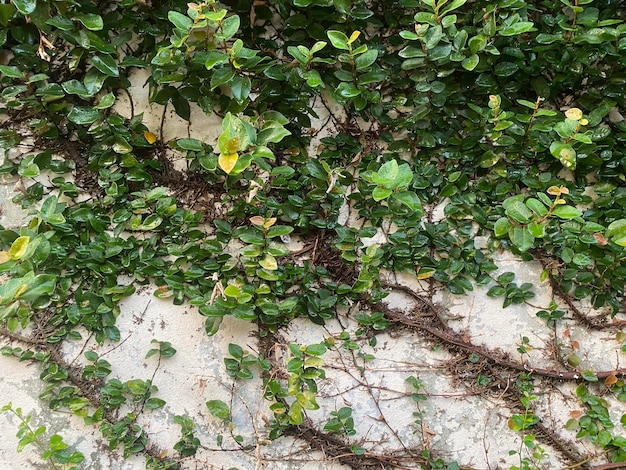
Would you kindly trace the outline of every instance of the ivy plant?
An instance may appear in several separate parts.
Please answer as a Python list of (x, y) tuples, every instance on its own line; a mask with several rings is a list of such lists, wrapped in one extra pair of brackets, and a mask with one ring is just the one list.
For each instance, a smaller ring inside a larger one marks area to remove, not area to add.
[[(359, 424), (351, 406), (338, 406), (312, 430), (309, 417), (321, 410), (319, 384), (327, 377), (325, 354), (335, 346), (332, 336), (313, 344), (279, 340), (279, 333), (298, 317), (321, 327), (356, 308), (357, 332), (343, 330), (336, 338), (362, 364), (376, 359), (360, 346), (399, 323), (381, 303), (390, 292), (389, 279), (400, 273), (414, 277), (430, 296), (442, 288), (457, 296), (476, 291), (530, 308), (554, 330), (570, 317), (595, 330), (623, 322), (626, 275), (626, 122), (624, 115), (626, 12), (618, 1), (428, 0), (321, 0), (164, 2), (15, 0), (0, 4), (0, 175), (17, 182), (14, 203), (27, 210), (29, 220), (21, 227), (0, 227), (0, 334), (5, 355), (39, 364), (45, 387), (42, 397), (54, 410), (66, 409), (98, 428), (112, 449), (120, 447), (125, 457), (139, 452), (153, 468), (175, 468), (202, 448), (198, 423), (181, 414), (172, 419), (181, 429), (172, 460), (155, 450), (140, 418), (165, 407), (154, 378), (119, 379), (103, 353), (104, 344), (120, 342), (120, 302), (147, 284), (157, 298), (192, 307), (203, 318), (206, 334), (214, 338), (227, 316), (254, 325), (260, 342), (270, 341), (285, 354), (281, 364), (265, 349), (253, 354), (232, 342), (222, 363), (231, 381), (259, 379), (270, 418), (266, 429), (270, 440), (296, 430), (305, 437), (320, 432), (343, 443), (350, 459), (376, 455), (353, 438)], [(612, 429), (595, 370), (581, 370), (577, 395), (586, 412), (566, 426), (605, 452), (610, 466), (625, 461), (623, 440)], [(513, 468), (538, 468), (545, 457), (538, 433), (530, 434), (540, 417), (530, 406), (537, 395), (528, 390), (516, 397), (509, 427), (524, 437)], [(493, 275), (504, 250), (523, 262), (537, 261), (543, 267), (537, 283), (548, 282), (552, 293), (548, 305), (534, 305), (536, 284), (515, 282), (511, 271)], [(19, 419), (20, 438), (37, 446), (51, 465), (78, 465), (80, 458), (58, 436), (46, 443), (19, 412), (8, 405)], [(159, 126), (153, 129), (133, 98), (140, 75), (150, 105), (162, 112)], [(176, 352), (176, 342), (153, 340), (145, 360), (158, 368)], [(411, 456), (423, 468), (460, 468), (456, 462), (446, 462), (425, 445)], [(58, 353), (66, 343), (93, 340), (77, 366), (66, 364)], [(205, 403), (212, 417), (232, 424), (235, 410), (213, 397)], [(603, 391), (623, 400), (623, 378), (615, 376)], [(188, 131), (170, 137), (169, 114), (188, 124)], [(193, 128), (200, 116), (220, 120), (215, 132)], [(411, 376), (412, 397), (418, 403), (426, 397), (421, 380)], [(482, 374), (471, 382), (487, 387), (494, 378)], [(576, 369), (582, 358), (572, 353), (566, 363)], [(416, 425), (424, 423), (425, 409), (419, 408)]]

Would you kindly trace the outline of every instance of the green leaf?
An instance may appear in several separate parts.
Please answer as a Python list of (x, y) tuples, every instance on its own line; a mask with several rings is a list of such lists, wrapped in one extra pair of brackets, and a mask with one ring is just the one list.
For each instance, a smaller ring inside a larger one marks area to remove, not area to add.
[(213, 50), (211, 51), (207, 51), (206, 56), (205, 67), (209, 70), (213, 69), (217, 65), (229, 62), (229, 56), (225, 53), (218, 51)]
[(284, 236), (289, 234), (293, 232), (294, 228), (290, 226), (282, 225), (276, 225), (270, 227), (267, 232), (266, 235), (267, 238), (273, 238), (279, 236)]
[(319, 405), (317, 404), (316, 399), (315, 393), (310, 390), (305, 390), (300, 393), (298, 393), (296, 397), (297, 401), (301, 404), (304, 409), (311, 410), (315, 410), (319, 409)]
[(92, 59), (93, 66), (107, 76), (114, 77), (119, 77), (119, 70), (115, 61), (110, 55), (95, 55)]
[(304, 421), (304, 415), (300, 401), (295, 401), (290, 407), (288, 414), (290, 423), (296, 425), (301, 425)]
[(218, 29), (215, 33), (216, 38), (222, 41), (226, 41), (232, 38), (237, 32), (240, 26), (240, 18), (237, 14), (224, 19), (221, 25), (221, 29)]
[(150, 214), (144, 221), (141, 225), (139, 229), (139, 230), (150, 231), (155, 229), (159, 226), (160, 226), (163, 221), (163, 218), (156, 214)]
[(541, 238), (545, 237), (546, 233), (545, 228), (546, 230), (547, 222), (543, 221), (545, 222), (539, 223), (533, 223), (535, 222), (529, 223), (527, 227), (529, 232), (533, 237), (537, 238)]
[(423, 213), (421, 201), (415, 192), (411, 191), (402, 191), (404, 192), (395, 193), (393, 197), (401, 203), (408, 207), (412, 211), (413, 211), (417, 214), (421, 214)]
[(396, 178), (398, 176), (399, 168), (398, 162), (395, 160), (390, 160), (382, 165), (377, 172), (372, 173), (372, 180), (375, 184), (383, 186), (392, 183)]
[(532, 234), (524, 227), (512, 227), (509, 231), (509, 237), (512, 243), (522, 252), (526, 251), (534, 246), (534, 238)]
[(548, 208), (539, 200), (534, 198), (528, 198), (525, 202), (526, 206), (532, 210), (535, 214), (541, 217), (545, 216), (548, 212)]
[(324, 83), (321, 76), (317, 70), (309, 70), (302, 74), (303, 78), (305, 79), (308, 85), (314, 88), (317, 87), (323, 87)]
[(606, 236), (609, 237), (621, 237), (626, 236), (626, 219), (619, 219), (614, 221), (607, 227)]
[(56, 286), (57, 276), (50, 274), (40, 274), (37, 275), (27, 283), (27, 289), (23, 294), (19, 295), (19, 299), (25, 302), (32, 302), (42, 296), (52, 294)]
[(57, 16), (51, 18), (46, 20), (46, 24), (50, 25), (63, 31), (71, 31), (74, 27), (74, 23), (69, 19), (65, 17), (57, 15)]
[(362, 94), (358, 87), (351, 82), (341, 82), (337, 87), (335, 91), (340, 96), (344, 98), (353, 98)]
[(452, 44), (447, 43), (439, 44), (429, 51), (429, 56), (430, 60), (435, 61), (443, 60), (444, 59), (448, 59), (451, 53), (452, 49)]
[(267, 147), (263, 145), (258, 145), (253, 149), (252, 154), (253, 159), (259, 158), (263, 158), (273, 160), (275, 159), (275, 156), (273, 152)]
[(12, 2), (16, 8), (18, 12), (24, 15), (29, 15), (34, 12), (37, 6), (37, 0), (13, 0)]
[(371, 65), (375, 62), (378, 56), (378, 51), (375, 49), (371, 49), (360, 55), (355, 59), (355, 63), (357, 70), (361, 70), (365, 69)]
[(501, 238), (508, 235), (509, 231), (512, 227), (512, 225), (507, 217), (501, 217), (495, 222), (494, 227), (494, 234), (497, 238)]
[(101, 73), (95, 67), (89, 70), (88, 70), (84, 77), (83, 82), (87, 91), (88, 96), (92, 96), (99, 92), (103, 85), (107, 75)]
[(228, 351), (231, 356), (237, 359), (242, 359), (244, 355), (244, 352), (242, 347), (238, 345), (233, 343), (229, 343), (228, 347)]
[(563, 219), (572, 219), (578, 217), (582, 215), (581, 211), (575, 207), (568, 205), (557, 205), (553, 210), (553, 214)]
[(151, 397), (153, 398), (148, 398), (144, 403), (144, 407), (148, 409), (156, 409), (161, 408), (166, 404), (165, 400), (159, 398)]
[(417, 40), (420, 38), (419, 37), (415, 32), (409, 31), (402, 31), (398, 34), (404, 39), (411, 40)]
[(102, 17), (99, 15), (91, 13), (80, 13), (76, 15), (76, 16), (79, 21), (88, 29), (93, 31), (97, 31), (102, 30), (104, 25)]
[(452, 3), (451, 3), (442, 10), (440, 10), (439, 15), (442, 17), (465, 4), (467, 0), (453, 0)]
[(238, 235), (240, 239), (246, 243), (250, 243), (252, 244), (264, 246), (265, 244), (265, 238), (262, 232), (256, 229), (251, 228), (247, 228)]
[(260, 144), (273, 143), (277, 143), (287, 136), (292, 134), (280, 124), (276, 124), (268, 127), (264, 127), (257, 135), (257, 143)]
[(304, 353), (315, 356), (320, 356), (324, 354), (327, 350), (327, 347), (322, 343), (318, 344), (315, 344), (307, 346)]
[(592, 261), (590, 257), (586, 254), (582, 253), (576, 253), (572, 259), (572, 262), (578, 266), (582, 267), (587, 266), (592, 263)]
[(215, 69), (211, 78), (211, 90), (215, 90), (219, 86), (229, 82), (235, 77), (235, 72), (231, 66), (228, 65), (221, 68)]
[(581, 373), (583, 379), (589, 382), (597, 382), (598, 378), (594, 372), (590, 370), (583, 370)]
[(176, 28), (185, 32), (187, 32), (193, 25), (193, 20), (189, 17), (185, 15), (175, 11), (168, 11), (168, 18), (171, 23), (173, 23)]
[(451, 282), (462, 288), (463, 290), (468, 291), (473, 291), (473, 285), (470, 280), (466, 278), (463, 276), (458, 276), (451, 281)]
[(199, 152), (203, 150), (203, 145), (201, 141), (197, 139), (193, 138), (181, 138), (176, 140), (176, 144), (180, 149)]
[(389, 189), (381, 187), (375, 187), (372, 193), (372, 196), (375, 201), (379, 201), (385, 199), (391, 195), (393, 191), (392, 189)]
[(292, 46), (288, 46), (287, 48), (287, 52), (297, 60), (301, 65), (305, 66), (308, 64), (308, 60), (309, 60), (308, 54), (303, 53), (304, 46), (300, 47)]
[(518, 222), (524, 224), (530, 222), (533, 216), (533, 214), (529, 208), (522, 202), (516, 200), (511, 203), (505, 210), (506, 215)]
[(171, 98), (171, 103), (172, 103), (177, 114), (182, 118), (188, 121), (190, 117), (191, 112), (189, 102), (181, 93), (177, 91)]
[(81, 125), (86, 125), (94, 123), (100, 116), (100, 112), (96, 109), (77, 106), (74, 106), (67, 116), (68, 120), (76, 124)]
[(480, 59), (478, 55), (474, 53), (468, 57), (467, 57), (463, 60), (461, 64), (463, 68), (469, 71), (470, 71), (474, 70), (479, 63)]
[(210, 413), (215, 417), (219, 419), (225, 420), (230, 420), (230, 410), (228, 405), (224, 402), (220, 400), (210, 400), (205, 403)]
[(502, 77), (506, 77), (510, 76), (514, 74), (519, 70), (519, 66), (515, 63), (511, 62), (498, 62), (494, 68), (494, 75)]
[(312, 47), (310, 51), (311, 54), (316, 54), (314, 53), (318, 52), (324, 48), (327, 44), (327, 42), (323, 41), (317, 41)]
[(489, 297), (499, 297), (505, 294), (506, 293), (506, 289), (504, 287), (500, 286), (493, 286), (487, 291), (486, 295)]
[(472, 54), (476, 54), (478, 52), (483, 50), (487, 44), (487, 37), (481, 34), (477, 34), (479, 35), (473, 37), (469, 39), (468, 44), (469, 49)]
[(112, 93), (107, 93), (107, 94), (101, 97), (99, 103), (93, 107), (95, 108), (93, 109), (107, 109), (111, 107), (115, 102), (115, 95)]
[(551, 44), (557, 42), (562, 42), (563, 40), (563, 35), (561, 34), (557, 34), (539, 33), (535, 39), (537, 43), (542, 44)]
[(403, 163), (398, 166), (398, 173), (389, 187), (395, 189), (406, 189), (411, 182), (413, 178), (413, 173), (410, 167), (407, 163)]
[(25, 75), (18, 67), (14, 66), (0, 65), (0, 73), (1, 73), (6, 76), (12, 78), (18, 78), (22, 79), (25, 78)]
[[(232, 316), (235, 318), (246, 321), (252, 321), (256, 320), (256, 316), (255, 309), (253, 305), (245, 304), (241, 304), (243, 305), (239, 305), (232, 310)], [(257, 271), (257, 276), (259, 271), (263, 271), (271, 275), (273, 271), (269, 271), (261, 269)]]
[(585, 144), (591, 144), (592, 140), (588, 135), (580, 133), (577, 133), (572, 136), (572, 139)]
[(335, 48), (343, 50), (348, 50), (351, 48), (348, 44), (348, 38), (343, 32), (334, 30), (327, 31), (327, 35), (331, 43)]
[[(16, 8), (11, 4), (0, 4), (0, 23), (3, 27), (7, 26), (10, 19), (12, 18), (16, 11)], [(4, 33), (5, 40), (0, 40), (0, 44), (4, 43), (6, 39), (6, 34), (7, 30), (5, 29)], [(4, 34), (1, 32), (0, 31), (0, 37)]]
[(535, 30), (533, 22), (524, 21), (520, 21), (514, 24), (507, 26), (500, 30), (500, 35), (505, 36), (515, 36), (531, 31)]
[(208, 317), (206, 318), (204, 327), (205, 331), (208, 336), (212, 336), (216, 334), (223, 320), (223, 316), (218, 316), (214, 317)]
[(480, 165), (481, 168), (489, 168), (494, 166), (500, 160), (500, 156), (494, 152), (490, 150), (488, 151), (487, 151), (481, 156)]

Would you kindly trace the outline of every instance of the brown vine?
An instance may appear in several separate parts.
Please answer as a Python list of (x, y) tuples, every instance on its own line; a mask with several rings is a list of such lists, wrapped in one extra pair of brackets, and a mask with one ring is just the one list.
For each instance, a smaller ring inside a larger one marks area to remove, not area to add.
[[(38, 346), (47, 357), (42, 362), (34, 358), (29, 359), (32, 363), (47, 364), (55, 364), (67, 373), (66, 381), (75, 387), (78, 391), (77, 396), (85, 398), (89, 401), (90, 405), (97, 409), (101, 407), (100, 400), (100, 393), (101, 379), (86, 380), (82, 377), (80, 368), (70, 365), (53, 345), (42, 340), (13, 333), (4, 327), (0, 329), (0, 336), (11, 342), (18, 342), (31, 347)], [(142, 453), (154, 459), (164, 463), (171, 462), (171, 459), (164, 458), (160, 448), (152, 444), (148, 440)], [(103, 419), (111, 423), (117, 422), (118, 418), (113, 410), (105, 410)]]

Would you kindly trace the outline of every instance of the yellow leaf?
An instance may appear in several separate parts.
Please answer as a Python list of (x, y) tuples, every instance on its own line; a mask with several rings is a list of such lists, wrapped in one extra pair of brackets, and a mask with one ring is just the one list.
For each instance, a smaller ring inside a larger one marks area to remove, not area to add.
[(149, 131), (144, 131), (143, 136), (144, 134), (144, 137), (149, 144), (153, 144), (156, 142), (157, 138), (157, 136), (153, 133)]
[(227, 142), (225, 148), (226, 152), (229, 154), (237, 153), (239, 149), (240, 145), (240, 140), (239, 136), (237, 136), (230, 138)]
[(2, 264), (10, 260), (11, 258), (8, 253), (9, 252), (4, 251), (0, 251), (0, 264)]
[(361, 33), (359, 32), (361, 31), (354, 31), (351, 35), (348, 41), (348, 44), (352, 44), (353, 42), (357, 40)]
[(420, 280), (424, 280), (432, 277), (433, 275), (436, 271), (434, 268), (423, 268), (418, 266), (417, 268), (416, 266), (416, 271), (417, 279)]
[(17, 260), (23, 257), (27, 250), (30, 240), (30, 236), (20, 236), (13, 242), (8, 252), (9, 256), (14, 260)]
[(225, 173), (230, 174), (237, 162), (238, 158), (238, 153), (231, 153), (225, 154), (221, 153), (218, 159), (218, 163), (220, 167)]
[(547, 193), (551, 195), (558, 196), (560, 196), (561, 192), (561, 190), (559, 187), (555, 186), (552, 186), (547, 189)]
[(582, 111), (578, 108), (569, 108), (565, 113), (565, 115), (568, 119), (578, 121), (581, 119), (583, 115)]
[(278, 218), (273, 217), (271, 218), (269, 218), (265, 219), (263, 226), (266, 229), (270, 228), (270, 227), (276, 223), (277, 219)]

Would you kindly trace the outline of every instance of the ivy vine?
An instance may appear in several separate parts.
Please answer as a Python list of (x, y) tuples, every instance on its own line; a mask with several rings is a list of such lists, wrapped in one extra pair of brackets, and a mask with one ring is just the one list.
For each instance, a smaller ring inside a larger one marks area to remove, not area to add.
[[(556, 371), (526, 366), (455, 337), (430, 300), (438, 288), (460, 295), (484, 287), (488, 296), (503, 298), (503, 305), (526, 305), (553, 329), (569, 315), (590, 330), (624, 328), (626, 273), (626, 121), (623, 116), (626, 79), (626, 9), (612, 0), (496, 0), (297, 0), (232, 2), (14, 0), (0, 4), (1, 176), (20, 182), (14, 202), (30, 212), (24, 227), (0, 227), (0, 317), (3, 354), (39, 363), (46, 388), (42, 398), (54, 409), (67, 409), (99, 429), (111, 448), (145, 455), (148, 468), (181, 468), (201, 446), (189, 417), (176, 416), (182, 434), (171, 459), (154, 449), (136, 417), (165, 405), (152, 378), (111, 379), (112, 366), (95, 351), (85, 351), (86, 365), (77, 369), (60, 356), (60, 344), (94, 338), (98, 343), (119, 342), (120, 301), (148, 285), (158, 298), (193, 306), (211, 337), (226, 317), (255, 323), (262, 346), (255, 355), (232, 343), (223, 365), (233, 381), (260, 374), (273, 419), (268, 425), (268, 440), (299, 433), (353, 468), (471, 468), (438, 458), (430, 449), (404, 449), (402, 455), (377, 455), (353, 439), (356, 426), (350, 406), (334, 410), (321, 427), (312, 426), (306, 412), (318, 409), (318, 386), (326, 378), (324, 355), (340, 342), (346, 350), (358, 351), (365, 340), (375, 346), (377, 334), (400, 324), (467, 358), (466, 367), (484, 364), (477, 383), (485, 387), (504, 369), (510, 374), (508, 397), (516, 411), (508, 426), (524, 436), (517, 468), (541, 468), (546, 442), (560, 450), (572, 467), (588, 465), (589, 456), (567, 451), (537, 417), (532, 379), (577, 381), (576, 394), (585, 410), (565, 426), (605, 452), (606, 463), (594, 468), (614, 468), (626, 459), (626, 443), (608, 413), (606, 395), (626, 401), (625, 370), (595, 371), (582, 368), (575, 347)], [(356, 304), (364, 309), (354, 317), (360, 329), (310, 345), (287, 344), (282, 365), (270, 353), (284, 328), (299, 317), (321, 326)], [(220, 121), (215, 137), (169, 136), (166, 128), (150, 128), (143, 113), (135, 112), (133, 92), (138, 76), (144, 77), (150, 103), (192, 125), (199, 115)], [(19, 407), (1, 408), (19, 418), (20, 447), (34, 442), (52, 469), (83, 462), (58, 435), (42, 441), (45, 427), (33, 429)], [(516, 284), (514, 273), (499, 273), (493, 254), (503, 250), (543, 266), (540, 280), (553, 289), (551, 305), (532, 305), (536, 284)], [(388, 307), (384, 300), (393, 289), (411, 296), (431, 315), (421, 323)], [(405, 272), (429, 286), (426, 298), (388, 281), (390, 274)], [(158, 366), (176, 353), (175, 344), (156, 341), (145, 357), (158, 356)], [(206, 404), (212, 416), (229, 423), (232, 411), (226, 402), (211, 399)], [(413, 375), (408, 381), (416, 404), (424, 400), (423, 383)], [(426, 418), (418, 405), (416, 427)], [(376, 360), (362, 351), (359, 360)]]

